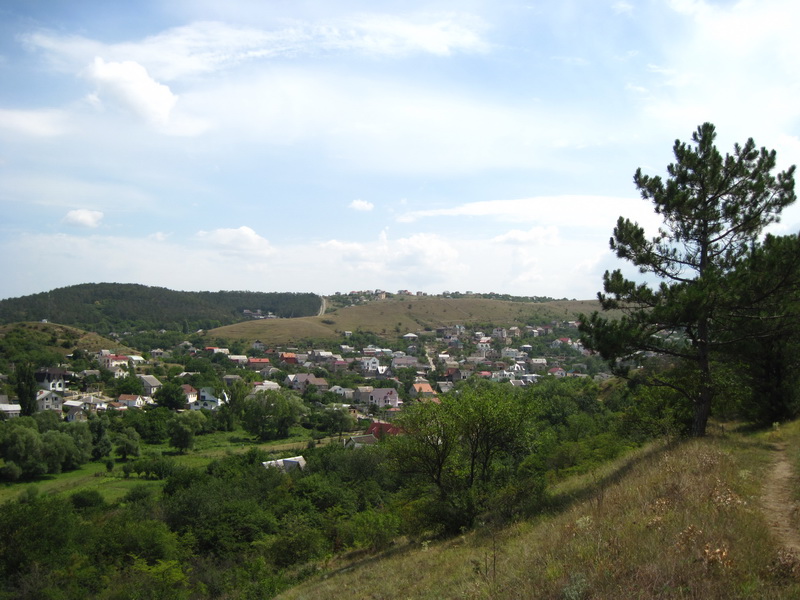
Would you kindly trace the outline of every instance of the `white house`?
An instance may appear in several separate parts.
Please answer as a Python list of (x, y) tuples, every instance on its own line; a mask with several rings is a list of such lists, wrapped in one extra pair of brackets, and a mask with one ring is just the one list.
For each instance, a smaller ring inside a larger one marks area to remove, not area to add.
[(393, 388), (376, 388), (370, 393), (369, 400), (370, 404), (375, 404), (381, 408), (389, 407), (390, 408), (398, 408), (402, 403), (397, 390)]
[(39, 411), (50, 410), (61, 412), (63, 404), (63, 398), (57, 393), (53, 391), (43, 389), (38, 391), (36, 399), (37, 405)]

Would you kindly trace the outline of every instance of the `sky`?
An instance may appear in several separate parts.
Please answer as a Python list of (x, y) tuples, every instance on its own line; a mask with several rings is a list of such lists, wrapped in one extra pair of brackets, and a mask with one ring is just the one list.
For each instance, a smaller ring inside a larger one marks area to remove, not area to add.
[[(654, 233), (660, 221), (632, 183), (635, 170), (665, 176), (676, 138), (688, 142), (700, 123), (714, 122), (723, 153), (748, 139), (777, 152), (780, 170), (800, 161), (800, 4), (795, 0), (409, 0), (400, 1), (192, 0), (110, 2), (105, 0), (3, 0), (0, 13), (0, 298), (17, 297), (81, 283), (104, 282), (137, 283), (179, 290), (241, 290), (330, 294), (354, 290), (467, 291), (583, 299), (595, 298), (607, 269), (628, 268), (608, 248), (616, 219), (622, 214)], [(800, 232), (800, 206), (791, 206), (770, 232), (781, 235)]]

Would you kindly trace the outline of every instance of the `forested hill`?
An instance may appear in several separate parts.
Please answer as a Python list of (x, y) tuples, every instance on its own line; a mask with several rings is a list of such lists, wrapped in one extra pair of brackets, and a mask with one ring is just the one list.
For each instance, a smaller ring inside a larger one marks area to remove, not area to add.
[(46, 320), (102, 333), (125, 330), (158, 329), (187, 330), (206, 329), (234, 323), (252, 318), (246, 311), (285, 318), (317, 315), (322, 299), (314, 293), (269, 293), (242, 291), (184, 292), (135, 284), (101, 283), (76, 285), (28, 296), (0, 301), (0, 323)]

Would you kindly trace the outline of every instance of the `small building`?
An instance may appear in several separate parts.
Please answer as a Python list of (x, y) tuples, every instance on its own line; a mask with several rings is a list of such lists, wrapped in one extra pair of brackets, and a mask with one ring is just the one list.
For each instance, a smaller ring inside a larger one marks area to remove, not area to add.
[(306, 459), (302, 456), (297, 456), (295, 457), (287, 458), (270, 461), (262, 462), (262, 465), (266, 468), (275, 468), (286, 473), (296, 470), (303, 470), (306, 465)]

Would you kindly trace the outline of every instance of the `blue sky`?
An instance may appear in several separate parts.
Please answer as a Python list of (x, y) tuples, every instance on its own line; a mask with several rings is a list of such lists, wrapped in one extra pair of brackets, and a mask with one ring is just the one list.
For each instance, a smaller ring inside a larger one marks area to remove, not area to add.
[[(538, 2), (451, 0), (360, 2), (174, 0), (157, 2), (6, 0), (0, 7), (0, 299), (86, 282), (132, 282), (184, 290), (308, 291), (325, 294), (365, 289), (492, 292), (585, 299), (596, 296), (604, 270), (621, 266), (607, 247), (617, 216), (626, 215), (652, 230), (659, 224), (649, 204), (639, 199), (631, 180), (636, 168), (663, 175), (676, 137), (686, 141), (701, 122), (714, 122), (724, 152), (752, 136), (757, 144), (776, 149), (781, 169), (800, 162), (800, 5), (794, 0), (571, 0)], [(772, 230), (782, 235), (800, 230), (800, 208), (794, 206)]]

